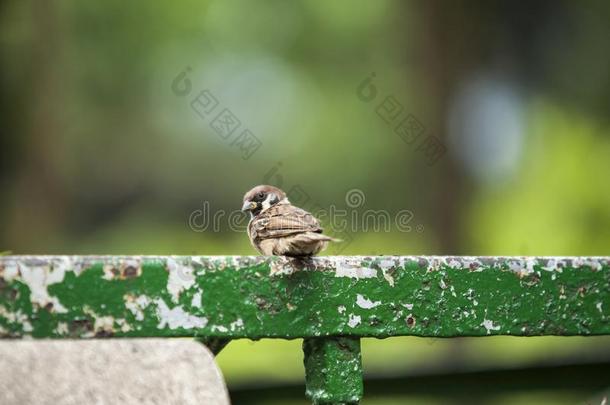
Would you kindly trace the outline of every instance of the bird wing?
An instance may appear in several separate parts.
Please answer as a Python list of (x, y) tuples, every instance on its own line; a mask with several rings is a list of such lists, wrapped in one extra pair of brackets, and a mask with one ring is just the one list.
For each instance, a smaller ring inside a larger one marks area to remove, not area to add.
[(278, 204), (271, 207), (254, 218), (251, 224), (251, 230), (254, 234), (253, 236), (258, 239), (277, 238), (285, 237), (291, 235), (307, 232), (321, 233), (322, 231), (319, 222), (313, 215), (306, 211), (290, 204)]

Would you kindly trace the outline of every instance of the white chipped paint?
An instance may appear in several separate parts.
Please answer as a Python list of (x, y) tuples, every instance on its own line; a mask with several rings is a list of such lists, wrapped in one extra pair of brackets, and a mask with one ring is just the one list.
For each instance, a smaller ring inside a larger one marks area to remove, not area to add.
[(357, 294), (356, 303), (358, 306), (364, 309), (369, 309), (374, 308), (380, 305), (381, 305), (381, 301), (373, 301), (367, 298), (360, 294)]
[[(0, 316), (6, 320), (11, 323), (17, 323), (21, 325), (22, 330), (26, 333), (32, 332), (34, 329), (27, 315), (23, 313), (20, 309), (14, 312), (7, 310), (4, 306), (0, 305)], [(7, 331), (0, 331), (0, 332), (5, 333)]]
[(400, 304), (404, 307), (409, 310), (412, 310), (414, 306), (412, 303), (403, 303), (405, 304)]
[(471, 256), (465, 256), (461, 258), (462, 269), (468, 269), (469, 271), (478, 272), (482, 271), (483, 266), (481, 262), (477, 257)]
[(18, 277), (19, 273), (19, 269), (17, 263), (15, 262), (8, 262), (3, 269), (2, 274), (2, 278), (9, 282)]
[(197, 308), (201, 308), (202, 306), (202, 293), (200, 290), (193, 295), (191, 303), (191, 306)]
[(93, 331), (87, 333), (83, 335), (86, 337), (91, 337), (95, 336), (96, 332), (102, 331), (112, 333), (114, 332), (114, 328), (115, 318), (112, 316), (102, 316), (96, 313), (93, 309), (86, 305), (83, 308), (83, 312), (88, 315), (92, 317), (94, 321)]
[(0, 316), (4, 318), (10, 322), (15, 322), (18, 313), (22, 312), (21, 311), (13, 312), (9, 311), (2, 305), (0, 305)]
[(40, 307), (44, 307), (49, 304), (53, 304), (53, 311), (57, 313), (67, 313), (68, 311), (60, 302), (58, 298), (49, 294), (48, 289), (49, 285), (60, 283), (64, 280), (66, 269), (64, 266), (59, 266), (50, 268), (47, 266), (28, 266), (20, 262), (19, 271), (21, 276), (21, 280), (30, 288), (30, 301)]
[(223, 333), (225, 333), (229, 331), (230, 330), (226, 327), (221, 325), (212, 325), (211, 329), (213, 330), (211, 331), (219, 331)]
[(404, 313), (402, 310), (400, 310), (396, 312), (394, 317), (392, 321), (392, 322), (396, 322), (399, 319), (403, 317)]
[(69, 256), (61, 256), (52, 260), (52, 264), (55, 269), (64, 274), (71, 271), (75, 273), (76, 276), (79, 276), (85, 269), (84, 262), (82, 258), (78, 256), (73, 257)]
[(339, 305), (337, 309), (339, 314), (341, 314), (345, 313), (346, 309), (346, 307), (342, 305)]
[(392, 259), (384, 259), (380, 260), (378, 265), (382, 271), (384, 279), (386, 280), (391, 287), (393, 287), (395, 283), (394, 277), (390, 274), (389, 275), (389, 270), (393, 268), (395, 265), (395, 261)]
[(140, 307), (141, 308), (145, 308), (150, 304), (150, 300), (147, 296), (143, 295), (139, 295), (141, 296), (137, 297), (136, 302)]
[(596, 307), (600, 313), (603, 313), (602, 306), (602, 302), (598, 302), (596, 305)]
[(583, 266), (591, 267), (593, 270), (598, 271), (602, 269), (602, 264), (600, 260), (589, 258), (575, 258), (572, 262), (573, 267), (576, 268), (585, 267)]
[(463, 296), (470, 301), (471, 301), (474, 306), (478, 306), (479, 303), (478, 302), (474, 297), (474, 295), (475, 291), (471, 288), (469, 288), (466, 292), (461, 295)]
[(523, 259), (508, 260), (508, 269), (516, 273), (520, 276), (526, 276), (532, 274), (534, 271), (534, 267), (537, 263), (536, 259), (528, 258)]
[(142, 321), (144, 318), (144, 314), (143, 310), (150, 305), (150, 300), (147, 296), (143, 295), (136, 297), (129, 295), (125, 295), (123, 298), (125, 303), (125, 307), (133, 314), (137, 321)]
[(103, 273), (102, 278), (106, 280), (112, 280), (115, 276), (112, 270), (114, 267), (114, 265), (106, 264), (103, 267)]
[(110, 316), (96, 316), (95, 319), (94, 326), (94, 330), (97, 331), (103, 330), (104, 331), (113, 332), (114, 330), (114, 321), (115, 323), (114, 317)]
[(379, 266), (382, 270), (386, 271), (394, 267), (395, 265), (395, 260), (393, 259), (381, 259), (379, 262)]
[(392, 275), (389, 274), (385, 271), (383, 271), (383, 276), (384, 278), (388, 283), (391, 287), (394, 287), (395, 281)]
[(33, 330), (33, 328), (30, 322), (27, 319), (22, 322), (23, 327), (23, 331), (27, 333), (32, 332)]
[(24, 332), (32, 332), (33, 328), (31, 324), (27, 315), (23, 313), (20, 309), (14, 312), (8, 310), (3, 306), (0, 305), (0, 317), (2, 317), (11, 323), (16, 323), (21, 324)]
[(498, 325), (494, 325), (493, 321), (488, 319), (484, 319), (482, 323), (480, 325), (484, 327), (486, 330), (488, 335), (489, 334), (492, 332), (490, 331), (496, 331), (500, 330), (500, 326)]
[(167, 285), (167, 289), (171, 296), (174, 303), (178, 303), (179, 296), (182, 292), (191, 288), (195, 283), (195, 278), (192, 267), (184, 265), (174, 258), (167, 258), (167, 267), (169, 271), (169, 276)]
[(58, 322), (58, 323), (54, 331), (56, 334), (61, 335), (67, 335), (69, 332), (68, 324), (65, 322)]
[(357, 326), (361, 323), (361, 316), (352, 314), (350, 314), (348, 320), (348, 326), (352, 328), (354, 328)]
[(350, 264), (342, 262), (338, 262), (336, 270), (335, 277), (346, 277), (359, 279), (372, 278), (377, 278), (377, 270), (373, 268), (366, 267), (362, 267), (354, 266)]
[(270, 276), (290, 275), (296, 272), (297, 268), (293, 266), (290, 259), (282, 257), (278, 260), (271, 263), (270, 268)]
[(453, 269), (461, 269), (462, 267), (462, 262), (453, 258), (447, 262), (447, 264), (448, 266)]
[(576, 258), (572, 260), (572, 266), (576, 268), (579, 268), (585, 265), (585, 260), (580, 258)]
[(157, 307), (157, 316), (159, 319), (159, 323), (157, 327), (160, 329), (167, 327), (173, 330), (174, 329), (182, 328), (186, 329), (199, 328), (205, 327), (208, 323), (208, 319), (205, 317), (200, 317), (189, 314), (179, 305), (170, 309), (165, 302), (165, 301), (159, 298), (155, 300)]
[(444, 258), (440, 257), (430, 257), (428, 260), (427, 272), (435, 271), (439, 270), (444, 262)]
[(244, 328), (244, 324), (243, 319), (240, 318), (235, 321), (230, 323), (230, 325), (229, 326), (231, 331), (235, 331)]
[(121, 332), (125, 332), (124, 333), (131, 331), (132, 329), (131, 324), (130, 326), (124, 318), (119, 318), (115, 320), (117, 321), (115, 322), (119, 325)]
[[(549, 258), (546, 265), (541, 267), (542, 269), (546, 271), (555, 272), (560, 265), (564, 267), (565, 263), (563, 260), (556, 258)], [(553, 277), (555, 276), (553, 273)]]
[(413, 256), (411, 257), (401, 257), (401, 260), (409, 260), (417, 262), (422, 259), (427, 262), (427, 271), (436, 271), (440, 270), (444, 267), (448, 267), (452, 269), (465, 269), (478, 272), (482, 271), (486, 268), (500, 269), (506, 264), (508, 264), (508, 268), (521, 276), (525, 276), (534, 272), (534, 266), (537, 265), (543, 270), (561, 273), (563, 268), (568, 267), (579, 268), (585, 266), (590, 267), (595, 270), (601, 270), (603, 266), (608, 264), (607, 258), (603, 257), (481, 257), (465, 256), (455, 257), (433, 256)]

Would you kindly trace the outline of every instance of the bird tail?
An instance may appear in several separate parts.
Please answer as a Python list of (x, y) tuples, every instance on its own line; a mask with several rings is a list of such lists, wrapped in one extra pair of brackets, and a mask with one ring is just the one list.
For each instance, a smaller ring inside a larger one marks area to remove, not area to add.
[(339, 242), (343, 242), (343, 240), (341, 239), (335, 238), (322, 234), (320, 234), (316, 233), (316, 234), (309, 236), (313, 239), (321, 241)]

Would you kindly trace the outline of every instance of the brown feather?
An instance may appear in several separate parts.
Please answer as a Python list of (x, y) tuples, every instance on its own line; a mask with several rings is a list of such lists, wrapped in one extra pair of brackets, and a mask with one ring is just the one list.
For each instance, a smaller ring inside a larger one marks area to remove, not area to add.
[(325, 248), (329, 242), (338, 240), (322, 234), (322, 229), (318, 220), (310, 213), (289, 203), (283, 191), (271, 186), (257, 186), (244, 195), (244, 202), (259, 198), (260, 202), (260, 193), (273, 193), (280, 198), (279, 202), (255, 214), (248, 225), (248, 234), (251, 244), (261, 253), (265, 255), (308, 256), (315, 255)]
[(262, 212), (251, 221), (251, 229), (256, 233), (256, 237), (262, 239), (284, 237), (305, 232), (312, 232), (321, 233), (322, 229), (317, 219), (308, 212), (293, 206), (288, 203), (279, 203)]

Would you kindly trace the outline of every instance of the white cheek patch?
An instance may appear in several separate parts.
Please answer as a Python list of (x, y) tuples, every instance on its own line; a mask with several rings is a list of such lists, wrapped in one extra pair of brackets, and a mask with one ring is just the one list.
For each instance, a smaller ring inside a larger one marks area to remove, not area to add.
[(262, 203), (262, 210), (260, 211), (264, 211), (270, 208), (272, 204), (272, 200), (274, 199), (275, 195), (271, 193), (269, 194), (268, 194), (266, 198)]

